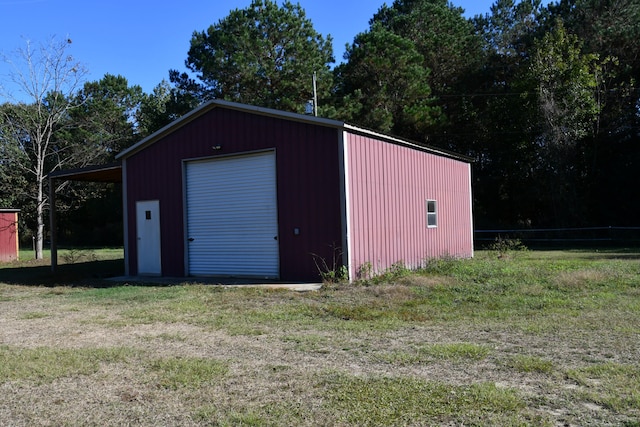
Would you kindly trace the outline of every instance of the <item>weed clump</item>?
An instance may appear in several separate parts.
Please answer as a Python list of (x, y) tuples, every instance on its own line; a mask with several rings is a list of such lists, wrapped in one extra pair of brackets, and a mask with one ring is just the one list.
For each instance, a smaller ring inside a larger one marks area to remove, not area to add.
[(349, 274), (348, 269), (345, 265), (341, 265), (342, 251), (339, 247), (333, 246), (332, 249), (332, 260), (328, 261), (324, 258), (316, 254), (312, 254), (314, 262), (318, 271), (320, 277), (324, 283), (331, 283), (335, 284), (344, 282), (348, 280)]
[(505, 259), (511, 258), (514, 253), (517, 252), (527, 251), (529, 249), (522, 242), (520, 239), (505, 238), (498, 236), (492, 244), (488, 248), (491, 252), (495, 253), (499, 259)]
[(390, 267), (379, 272), (374, 271), (373, 265), (369, 262), (364, 263), (358, 268), (356, 284), (368, 286), (394, 282), (402, 278), (409, 276), (413, 271), (402, 261), (397, 261), (390, 266)]
[(89, 262), (93, 262), (98, 260), (98, 257), (94, 251), (88, 250), (70, 249), (61, 254), (62, 259), (64, 260), (66, 264), (73, 264), (86, 261)]

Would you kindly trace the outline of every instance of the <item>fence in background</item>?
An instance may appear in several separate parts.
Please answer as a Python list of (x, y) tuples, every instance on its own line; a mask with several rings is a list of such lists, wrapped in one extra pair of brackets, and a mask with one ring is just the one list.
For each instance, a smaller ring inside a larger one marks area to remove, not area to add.
[(538, 229), (484, 230), (475, 230), (474, 235), (475, 245), (480, 248), (488, 246), (500, 239), (517, 239), (527, 246), (532, 247), (577, 246), (640, 246), (640, 227), (619, 227), (610, 226), (606, 227), (590, 227), (568, 228)]

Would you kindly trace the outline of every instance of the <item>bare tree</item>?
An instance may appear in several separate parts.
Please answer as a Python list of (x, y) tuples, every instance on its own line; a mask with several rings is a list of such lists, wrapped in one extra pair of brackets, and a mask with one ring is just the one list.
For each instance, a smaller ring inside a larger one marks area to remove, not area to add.
[[(35, 47), (27, 39), (25, 48), (18, 49), (12, 57), (3, 56), (4, 61), (12, 67), (7, 81), (11, 88), (0, 87), (0, 95), (10, 102), (2, 111), (1, 119), (4, 131), (0, 137), (11, 138), (18, 144), (28, 160), (19, 164), (35, 183), (35, 188), (31, 197), (35, 199), (36, 219), (36, 259), (43, 259), (44, 227), (44, 213), (48, 204), (48, 198), (45, 189), (47, 175), (64, 166), (68, 158), (67, 149), (62, 141), (55, 141), (55, 133), (68, 117), (69, 110), (75, 107), (73, 95), (80, 89), (87, 73), (86, 69), (67, 52), (72, 42), (69, 38), (60, 41), (52, 37), (47, 44), (41, 44)], [(15, 90), (17, 95), (12, 94), (9, 89)]]

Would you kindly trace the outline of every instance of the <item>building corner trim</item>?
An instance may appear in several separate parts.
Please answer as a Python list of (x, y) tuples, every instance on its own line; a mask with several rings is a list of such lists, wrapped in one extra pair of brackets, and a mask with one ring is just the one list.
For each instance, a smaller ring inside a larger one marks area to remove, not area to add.
[(338, 132), (339, 145), (338, 143), (339, 151), (340, 185), (340, 195), (342, 244), (342, 264), (348, 268), (349, 281), (355, 280), (355, 271), (351, 261), (350, 217), (350, 203), (349, 180), (349, 174), (348, 135), (347, 131), (340, 129)]
[(126, 159), (122, 159), (122, 198), (123, 210), (122, 208), (123, 216), (123, 234), (124, 260), (125, 276), (130, 276), (129, 253), (129, 245), (128, 238), (129, 234), (128, 217), (129, 219), (128, 210), (127, 183), (127, 163)]

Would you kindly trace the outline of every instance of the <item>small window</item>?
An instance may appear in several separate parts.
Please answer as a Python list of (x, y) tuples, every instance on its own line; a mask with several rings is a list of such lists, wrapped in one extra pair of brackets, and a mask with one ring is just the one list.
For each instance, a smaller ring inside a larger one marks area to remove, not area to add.
[(427, 226), (428, 228), (432, 228), (437, 227), (437, 204), (436, 200), (427, 200), (426, 202), (427, 214)]
[(145, 212), (145, 216), (146, 220), (151, 220), (151, 212), (152, 211), (148, 210), (146, 211)]

